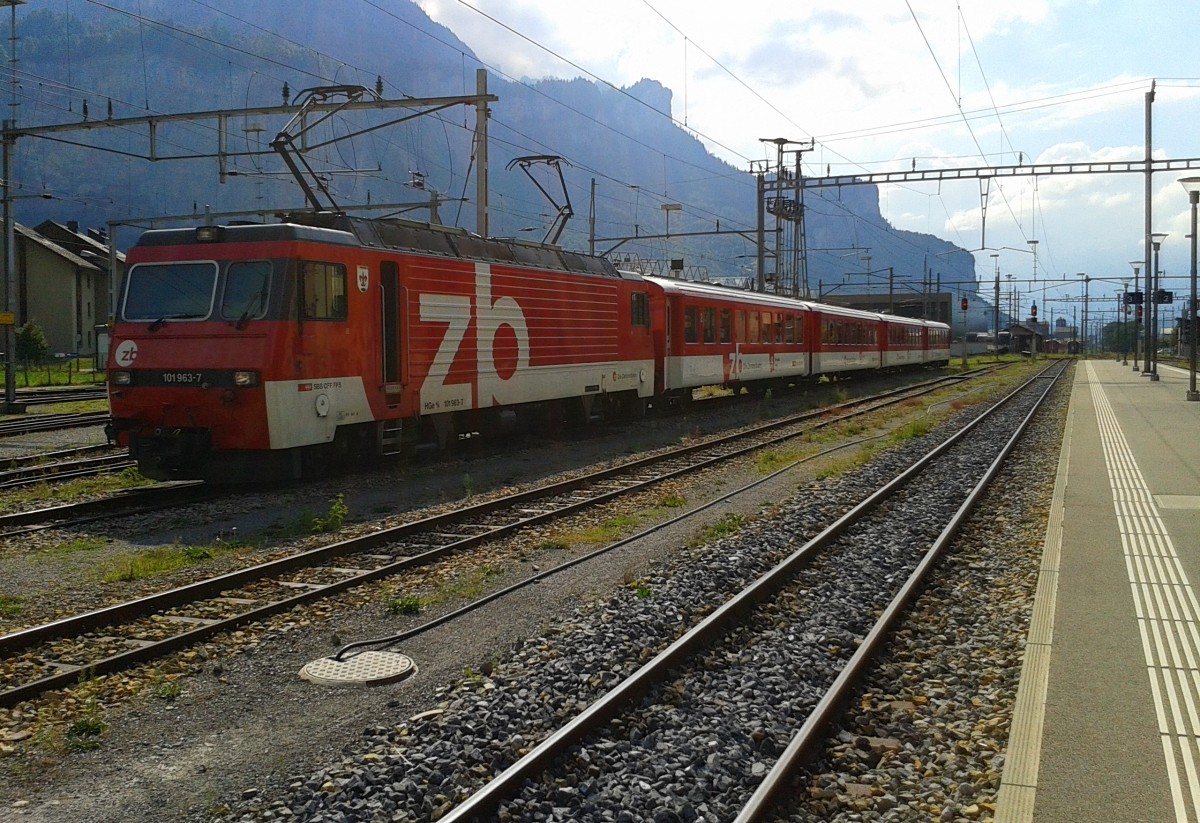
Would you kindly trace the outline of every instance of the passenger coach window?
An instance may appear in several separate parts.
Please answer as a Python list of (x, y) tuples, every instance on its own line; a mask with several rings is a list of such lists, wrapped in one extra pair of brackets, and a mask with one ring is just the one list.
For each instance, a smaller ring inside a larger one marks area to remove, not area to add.
[(238, 321), (261, 318), (265, 315), (270, 288), (271, 266), (269, 261), (232, 262), (227, 269), (221, 303), (220, 313), (221, 319)]
[(703, 338), (705, 343), (711, 343), (715, 342), (715, 319), (716, 317), (714, 308), (705, 308), (703, 317), (704, 321), (703, 326)]
[(301, 265), (302, 315), (303, 319), (345, 319), (347, 315), (346, 302), (346, 274), (345, 265), (304, 261)]
[(732, 336), (732, 313), (730, 309), (722, 309), (720, 317), (720, 343), (727, 343), (731, 342)]
[(631, 325), (634, 327), (640, 327), (649, 328), (650, 324), (650, 319), (648, 294), (643, 292), (634, 292), (631, 296)]
[(684, 317), (684, 338), (686, 343), (695, 343), (699, 342), (698, 330), (699, 320), (699, 315), (698, 308), (694, 307), (686, 307)]

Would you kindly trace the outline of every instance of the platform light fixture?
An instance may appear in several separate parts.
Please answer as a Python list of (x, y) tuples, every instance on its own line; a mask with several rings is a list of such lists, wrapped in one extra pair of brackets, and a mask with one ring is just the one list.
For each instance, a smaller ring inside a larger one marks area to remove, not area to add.
[[(1137, 304), (1137, 307), (1133, 310), (1134, 320), (1133, 338), (1134, 348), (1134, 362), (1132, 368), (1133, 371), (1138, 372), (1142, 369), (1139, 363), (1139, 354), (1140, 350), (1139, 346), (1141, 333), (1141, 321), (1139, 313), (1142, 304)], [(1140, 287), (1139, 274), (1144, 263), (1143, 261), (1130, 261), (1129, 264), (1133, 270), (1133, 283), (1135, 291)]]
[(1085, 285), (1082, 315), (1081, 356), (1086, 359), (1089, 347), (1088, 328), (1089, 321), (1088, 317), (1089, 301), (1090, 296), (1089, 292), (1091, 279), (1085, 272), (1079, 272), (1075, 275), (1082, 278)]
[(1155, 232), (1150, 235), (1153, 252), (1153, 265), (1150, 279), (1152, 283), (1151, 294), (1146, 298), (1150, 300), (1150, 334), (1149, 338), (1150, 380), (1154, 382), (1160, 379), (1157, 372), (1158, 348), (1158, 302), (1157, 297), (1159, 289), (1159, 254), (1161, 246), (1168, 235), (1162, 232)]
[(1200, 332), (1197, 322), (1197, 214), (1200, 201), (1200, 177), (1189, 177), (1178, 180), (1188, 194), (1190, 205), (1190, 296), (1188, 311), (1186, 315), (1189, 326), (1189, 387), (1185, 396), (1188, 401), (1200, 401), (1200, 394), (1197, 390), (1197, 337)]

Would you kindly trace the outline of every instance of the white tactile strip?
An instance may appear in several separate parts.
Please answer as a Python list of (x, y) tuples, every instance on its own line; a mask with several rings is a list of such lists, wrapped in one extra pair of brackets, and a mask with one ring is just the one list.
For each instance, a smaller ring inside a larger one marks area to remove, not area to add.
[(392, 652), (366, 651), (340, 661), (327, 657), (311, 661), (300, 670), (300, 677), (316, 684), (329, 685), (380, 685), (394, 682), (408, 677), (416, 672), (416, 666), (408, 656)]
[(1127, 569), (1146, 662), (1177, 823), (1196, 821), (1200, 802), (1200, 683), (1200, 604), (1180, 563), (1167, 530), (1102, 387), (1090, 362), (1087, 366)]

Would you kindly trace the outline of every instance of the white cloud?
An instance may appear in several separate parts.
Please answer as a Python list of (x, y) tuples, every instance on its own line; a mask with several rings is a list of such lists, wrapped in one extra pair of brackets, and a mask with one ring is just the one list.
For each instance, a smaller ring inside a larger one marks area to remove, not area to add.
[[(1160, 0), (1154, 20), (1156, 49), (1132, 45), (1128, 32), (1145, 30), (1141, 7), (1106, 4), (1102, 8), (1090, 0), (960, 0), (910, 0), (916, 21), (906, 5), (813, 0), (800, 6), (753, 0), (722, 8), (687, 0), (619, 0), (563, 3), (546, 0), (469, 0), (472, 4), (546, 47), (620, 87), (650, 76), (673, 90), (674, 116), (710, 140), (713, 152), (744, 169), (747, 159), (768, 156), (759, 138), (818, 136), (818, 148), (805, 159), (823, 173), (912, 168), (960, 168), (994, 164), (1135, 161), (1141, 159), (1148, 77), (1192, 77), (1197, 15), (1187, 0)], [(1039, 238), (1039, 258), (1052, 272), (1109, 268), (1138, 254), (1143, 197), (1140, 175), (1130, 174), (997, 179), (988, 190), (987, 244), (1025, 249), (1027, 239)], [(978, 180), (888, 187), (880, 196), (886, 214), (898, 227), (935, 232), (971, 248), (978, 246), (984, 219)], [(485, 61), (517, 77), (578, 76), (581, 72), (453, 0), (418, 0), (429, 15), (451, 27)], [(1200, 82), (1161, 81), (1153, 108), (1156, 156), (1197, 156), (1195, 126)], [(1165, 174), (1155, 188), (1155, 212), (1177, 232), (1187, 212), (1187, 201)]]

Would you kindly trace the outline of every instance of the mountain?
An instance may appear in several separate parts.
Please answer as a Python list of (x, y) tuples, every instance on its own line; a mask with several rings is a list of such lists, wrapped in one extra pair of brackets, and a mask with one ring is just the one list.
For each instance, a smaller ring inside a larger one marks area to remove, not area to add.
[[(275, 106), (312, 86), (382, 84), (384, 98), (473, 95), (477, 60), (469, 47), (407, 0), (355, 3), (315, 0), (297, 4), (219, 0), (112, 0), (107, 4), (38, 0), (17, 14), (20, 84), (16, 117), (20, 128), (174, 113)], [(590, 191), (595, 180), (596, 235), (603, 238), (662, 235), (669, 219), (670, 239), (601, 242), (596, 249), (649, 258), (683, 258), (687, 268), (719, 278), (752, 274), (755, 254), (753, 241), (737, 234), (681, 238), (682, 233), (737, 229), (753, 237), (756, 186), (750, 174), (711, 155), (701, 140), (669, 119), (673, 92), (649, 78), (621, 90), (585, 79), (513, 81), (491, 73), (490, 166), (491, 234), (541, 240), (564, 202), (553, 170), (536, 163), (529, 170), (555, 201), (549, 202), (511, 161), (527, 155), (558, 155), (575, 215), (559, 241), (566, 247), (587, 249)], [(219, 180), (215, 122), (163, 123), (156, 128), (153, 148), (157, 156), (205, 154), (207, 159), (145, 161), (151, 138), (146, 127), (21, 137), (16, 149), (17, 219), (31, 226), (46, 218), (95, 226), (163, 215), (302, 207), (301, 192), (267, 144), (283, 126), (282, 118), (231, 118), (226, 126), (229, 176)], [(442, 221), (474, 229), (471, 134), (474, 112), (461, 106), (313, 151), (339, 204), (421, 202), (437, 191)], [(882, 218), (875, 186), (854, 186), (805, 195), (810, 285), (829, 287), (851, 271), (893, 269), (897, 292), (919, 291), (924, 277), (944, 282), (974, 280), (972, 255), (932, 235), (895, 230)], [(323, 138), (405, 116), (405, 109), (340, 117), (312, 135)], [(120, 227), (117, 245), (128, 246), (139, 228)], [(663, 203), (679, 203), (682, 209), (664, 214)]]

